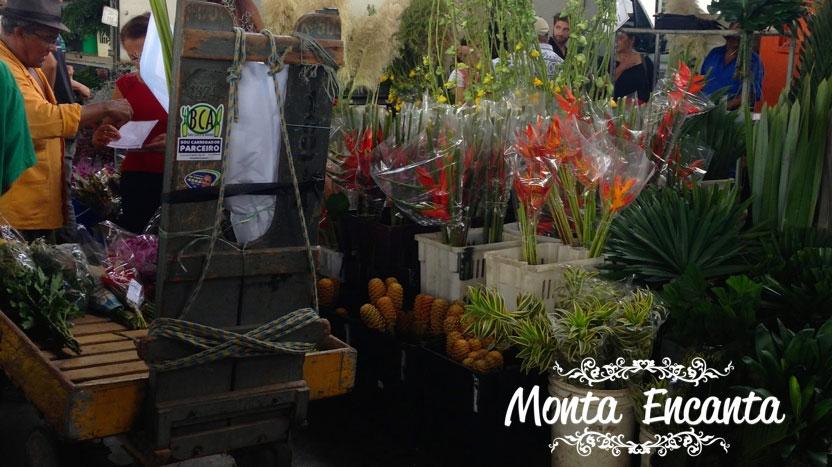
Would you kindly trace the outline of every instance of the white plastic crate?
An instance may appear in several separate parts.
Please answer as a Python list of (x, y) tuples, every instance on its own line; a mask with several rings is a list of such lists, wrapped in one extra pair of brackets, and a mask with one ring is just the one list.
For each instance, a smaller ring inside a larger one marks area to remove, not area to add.
[(551, 310), (556, 300), (556, 291), (563, 281), (563, 270), (567, 267), (579, 267), (592, 270), (603, 262), (603, 258), (588, 258), (588, 249), (562, 245), (556, 239), (548, 239), (552, 241), (538, 242), (538, 254), (543, 264), (531, 265), (522, 260), (522, 247), (515, 247), (487, 253), (485, 255), (487, 268), (486, 277), (487, 286), (496, 288), (503, 296), (509, 309), (513, 309), (518, 294), (530, 292), (542, 299), (547, 309)]
[(475, 286), (486, 282), (486, 267), (484, 253), (520, 246), (519, 236), (503, 233), (503, 242), (490, 244), (482, 244), (483, 236), (483, 228), (471, 228), (468, 234), (468, 246), (462, 247), (452, 247), (441, 242), (441, 233), (418, 234), (414, 237), (418, 243), (418, 256), (420, 264), (420, 280), (421, 292), (448, 300), (466, 299), (469, 286)]
[(317, 273), (327, 277), (338, 277), (342, 283), (344, 279), (342, 269), (344, 257), (343, 253), (321, 246), (320, 249), (320, 256)]

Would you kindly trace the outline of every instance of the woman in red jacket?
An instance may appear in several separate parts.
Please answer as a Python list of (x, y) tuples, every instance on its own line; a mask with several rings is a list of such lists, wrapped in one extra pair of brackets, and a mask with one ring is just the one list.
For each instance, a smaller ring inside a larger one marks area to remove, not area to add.
[[(138, 73), (131, 73), (118, 78), (112, 99), (125, 98), (133, 108), (133, 121), (147, 121), (158, 120), (141, 149), (128, 151), (122, 166), (121, 181), (122, 217), (118, 220), (119, 225), (135, 233), (141, 233), (150, 219), (159, 207), (163, 180), (164, 156), (168, 115), (166, 110), (159, 103)], [(138, 70), (149, 20), (149, 12), (131, 19), (123, 27), (120, 34), (121, 44)], [(96, 131), (93, 136), (93, 144), (97, 147), (104, 147), (112, 141), (120, 139), (120, 135), (115, 127), (105, 121)]]

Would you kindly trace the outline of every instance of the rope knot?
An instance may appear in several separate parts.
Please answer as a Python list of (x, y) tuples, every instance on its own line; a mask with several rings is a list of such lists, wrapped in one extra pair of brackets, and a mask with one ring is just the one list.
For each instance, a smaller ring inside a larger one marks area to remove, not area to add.
[(269, 39), (271, 48), (270, 47), (271, 52), (267, 60), (267, 63), (270, 69), (268, 73), (271, 77), (282, 71), (284, 66), (283, 57), (278, 54), (275, 39), (273, 33), (267, 29), (260, 32)]

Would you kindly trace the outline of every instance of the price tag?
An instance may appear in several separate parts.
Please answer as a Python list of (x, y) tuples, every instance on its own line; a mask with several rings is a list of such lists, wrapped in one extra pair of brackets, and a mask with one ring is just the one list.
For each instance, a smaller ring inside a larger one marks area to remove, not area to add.
[(101, 21), (104, 24), (114, 27), (118, 27), (118, 19), (119, 13), (117, 9), (108, 6), (104, 6), (103, 9)]
[(135, 280), (131, 280), (128, 287), (127, 296), (127, 301), (136, 306), (140, 306), (141, 302), (142, 285)]

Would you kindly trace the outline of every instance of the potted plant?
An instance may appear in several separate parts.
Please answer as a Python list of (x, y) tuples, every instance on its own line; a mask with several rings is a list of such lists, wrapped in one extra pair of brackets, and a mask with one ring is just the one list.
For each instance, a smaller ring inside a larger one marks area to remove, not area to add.
[[(609, 380), (599, 383), (579, 378), (587, 359), (593, 359), (596, 367), (649, 358), (657, 331), (664, 319), (664, 308), (655, 303), (652, 292), (641, 290), (630, 291), (621, 284), (596, 279), (597, 273), (569, 267), (564, 274), (564, 282), (558, 289), (558, 301), (553, 309), (547, 310), (541, 300), (530, 294), (519, 295), (515, 312), (508, 311), (500, 294), (483, 288), (472, 289), (463, 322), (468, 324), (467, 330), (482, 338), (492, 338), (496, 347), (514, 347), (525, 371), (550, 372), (549, 389), (551, 395), (560, 399), (584, 396), (589, 391), (599, 398), (612, 397), (617, 401), (617, 412), (622, 418), (621, 423), (605, 425), (599, 422), (592, 425), (570, 423), (553, 425), (552, 432), (555, 438), (565, 438), (587, 429), (594, 432), (621, 435), (624, 441), (635, 439), (635, 421), (632, 404), (625, 380)], [(627, 456), (614, 456), (607, 451), (595, 450), (586, 458), (574, 450), (563, 446), (553, 452), (553, 465), (630, 465)]]

